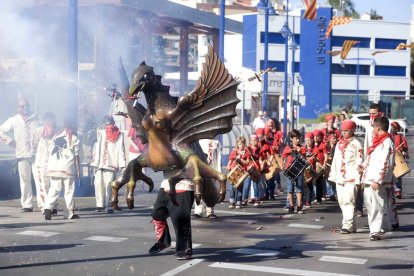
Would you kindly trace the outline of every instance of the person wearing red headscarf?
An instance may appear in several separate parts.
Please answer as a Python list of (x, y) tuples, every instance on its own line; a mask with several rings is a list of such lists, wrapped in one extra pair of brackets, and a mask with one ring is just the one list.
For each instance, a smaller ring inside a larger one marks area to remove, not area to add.
[(325, 122), (327, 127), (322, 129), (322, 141), (327, 142), (328, 142), (328, 139), (329, 135), (333, 134), (337, 134), (338, 139), (341, 135), (340, 131), (336, 128), (334, 126), (335, 120), (335, 116), (332, 114), (327, 114), (325, 117)]
[[(325, 160), (327, 160), (326, 144), (323, 140), (323, 138), (322, 131), (316, 129), (313, 131), (314, 137), (314, 155), (317, 163), (320, 163), (316, 166), (320, 166), (325, 167)], [(322, 174), (323, 175), (319, 175), (313, 179), (314, 193), (316, 197), (315, 200), (316, 200), (316, 204), (321, 204), (323, 200), (323, 198), (326, 193), (326, 183), (324, 175)]]
[[(365, 186), (364, 191), (364, 203), (367, 209), (370, 232), (370, 240), (374, 241), (382, 239), (380, 235), (382, 231), (391, 231), (391, 224), (395, 218), (398, 222), (398, 217), (391, 217), (390, 208), (387, 208), (390, 202), (387, 193), (386, 186), (393, 186), (393, 172), (395, 156), (393, 143), (391, 137), (388, 132), (389, 126), (389, 122), (388, 118), (382, 116), (374, 119), (373, 132), (373, 140), (371, 145), (368, 149), (367, 156), (361, 167), (362, 175), (361, 183)], [(400, 227), (397, 221), (392, 228), (397, 229)]]
[(115, 122), (112, 116), (105, 116), (103, 121), (106, 129), (97, 131), (97, 140), (91, 165), (96, 169), (95, 178), (95, 186), (96, 212), (106, 211), (108, 213), (113, 213), (113, 209), (111, 205), (111, 184), (115, 179), (117, 171), (118, 171), (126, 167), (126, 155), (124, 141), (124, 136), (115, 124)]
[(331, 166), (331, 170), (328, 179), (336, 184), (338, 200), (339, 205), (342, 211), (343, 218), (342, 223), (341, 234), (349, 234), (356, 231), (355, 206), (357, 192), (357, 188), (360, 184), (360, 176), (359, 167), (361, 166), (363, 159), (362, 145), (354, 136), (356, 126), (355, 122), (348, 120), (342, 121), (343, 136), (337, 144)]
[[(391, 123), (391, 133), (393, 140), (396, 153), (400, 154), (404, 159), (408, 159), (409, 158), (408, 151), (408, 144), (406, 139), (404, 135), (400, 134), (401, 128), (398, 122), (395, 121)], [(399, 199), (403, 198), (402, 197), (402, 177), (399, 177), (395, 182), (395, 196)]]
[[(305, 151), (305, 155), (307, 162), (311, 165), (311, 169), (314, 171), (316, 168), (316, 160), (315, 151), (314, 140), (314, 136), (313, 132), (307, 132), (305, 135), (305, 146), (303, 146), (303, 150)], [(305, 208), (310, 208), (312, 199), (314, 196), (314, 192), (313, 185), (312, 181), (306, 182), (305, 180), (304, 187), (304, 192)]]

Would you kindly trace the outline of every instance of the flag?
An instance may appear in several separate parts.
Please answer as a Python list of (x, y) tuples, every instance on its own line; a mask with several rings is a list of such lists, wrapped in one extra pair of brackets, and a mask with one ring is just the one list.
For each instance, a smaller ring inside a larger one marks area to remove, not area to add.
[(330, 21), (325, 34), (325, 38), (326, 40), (329, 36), (334, 26), (351, 23), (352, 19), (351, 17), (340, 17), (334, 16)]
[(342, 47), (341, 53), (341, 57), (342, 59), (346, 59), (347, 56), (352, 47), (356, 45), (356, 44), (360, 42), (361, 41), (349, 40), (345, 40)]
[(378, 50), (373, 52), (372, 51), (371, 55), (374, 56), (377, 54), (389, 52), (388, 50)]
[(303, 4), (305, 8), (305, 11), (303, 17), (304, 18), (308, 20), (312, 20), (312, 21), (316, 19), (316, 8), (317, 0), (302, 0)]
[(394, 49), (397, 50), (403, 50), (408, 48), (412, 48), (414, 45), (412, 44), (407, 44), (401, 43)]
[(336, 56), (340, 54), (342, 52), (340, 51), (327, 51), (326, 54), (332, 56)]

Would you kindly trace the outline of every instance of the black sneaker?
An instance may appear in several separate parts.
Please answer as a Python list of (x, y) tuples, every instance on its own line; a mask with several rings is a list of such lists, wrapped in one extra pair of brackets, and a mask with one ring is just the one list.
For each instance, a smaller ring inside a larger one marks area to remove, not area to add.
[(160, 252), (165, 249), (169, 247), (170, 245), (161, 244), (157, 243), (156, 243), (149, 249), (148, 253), (152, 255), (158, 254)]
[(47, 209), (44, 209), (44, 214), (45, 220), (51, 220), (51, 210)]
[(294, 208), (292, 205), (290, 208), (289, 206), (288, 212), (290, 213), (294, 213)]
[(108, 214), (113, 214), (114, 212), (114, 210), (112, 209), (107, 209), (106, 212)]
[(340, 233), (343, 234), (351, 234), (351, 231), (347, 229), (344, 228), (340, 230)]
[(392, 230), (395, 231), (396, 231), (400, 229), (399, 223), (395, 224), (392, 225)]
[(95, 212), (103, 212), (104, 210), (105, 209), (101, 207), (97, 207), (95, 210)]
[(23, 208), (21, 211), (22, 213), (33, 212), (33, 208)]
[(177, 256), (177, 260), (188, 260), (192, 259), (192, 255), (188, 253), (184, 253), (182, 254), (178, 254)]
[(68, 217), (68, 219), (79, 219), (80, 217), (78, 215), (74, 214), (73, 215)]
[(299, 214), (303, 214), (304, 213), (303, 208), (302, 206), (297, 206), (297, 213)]
[(370, 239), (370, 241), (377, 241), (381, 240), (381, 238), (379, 234), (371, 234)]
[(58, 214), (58, 210), (57, 209), (53, 209), (51, 212), (52, 217), (53, 216), (57, 216)]

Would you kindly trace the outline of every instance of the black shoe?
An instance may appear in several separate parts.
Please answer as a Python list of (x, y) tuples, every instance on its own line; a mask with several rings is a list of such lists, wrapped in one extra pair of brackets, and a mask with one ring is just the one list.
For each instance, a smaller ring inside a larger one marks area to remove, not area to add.
[(114, 210), (113, 209), (110, 209), (106, 210), (106, 213), (109, 214), (113, 214), (114, 212)]
[(303, 214), (304, 212), (303, 211), (303, 207), (301, 206), (297, 206), (297, 213), (299, 214)]
[(212, 219), (217, 219), (218, 218), (215, 214), (211, 214), (207, 216), (207, 218)]
[(198, 214), (195, 213), (191, 216), (194, 218), (202, 218), (202, 216)]
[(400, 226), (399, 227), (399, 223), (395, 224), (392, 225), (392, 230), (395, 231), (399, 230)]
[(347, 229), (344, 228), (340, 230), (340, 233), (343, 234), (351, 234), (351, 231)]
[(104, 208), (100, 207), (97, 207), (95, 210), (95, 212), (103, 212)]
[(290, 208), (289, 206), (288, 213), (294, 213), (294, 208), (292, 205)]
[(177, 260), (188, 260), (192, 259), (192, 255), (188, 253), (184, 253), (182, 254), (178, 254), (177, 256)]
[(51, 212), (52, 217), (53, 216), (57, 216), (58, 214), (58, 210), (57, 209), (53, 209)]
[(370, 241), (377, 241), (381, 240), (381, 238), (379, 234), (371, 234), (370, 239)]
[(47, 209), (44, 209), (44, 214), (45, 220), (51, 220), (51, 210)]
[(68, 217), (68, 219), (79, 219), (80, 217), (78, 215), (74, 214), (73, 215)]
[(21, 211), (22, 213), (33, 212), (33, 208), (23, 208)]
[(161, 244), (157, 243), (156, 243), (149, 249), (148, 253), (152, 255), (157, 254), (163, 250), (169, 247), (170, 245)]

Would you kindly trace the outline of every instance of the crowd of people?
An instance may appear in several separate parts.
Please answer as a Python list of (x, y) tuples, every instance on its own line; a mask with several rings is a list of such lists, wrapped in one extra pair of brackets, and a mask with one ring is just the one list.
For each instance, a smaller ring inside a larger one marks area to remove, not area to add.
[[(244, 137), (239, 137), (236, 146), (230, 154), (227, 168), (229, 175), (234, 172), (245, 172), (243, 180), (230, 186), (229, 208), (239, 209), (252, 204), (256, 207), (260, 206), (264, 200), (274, 200), (277, 193), (283, 192), (280, 174), (289, 171), (291, 175), (286, 180), (286, 212), (302, 214), (314, 204), (321, 204), (323, 200), (338, 201), (343, 216), (341, 234), (349, 234), (356, 231), (355, 216), (363, 216), (363, 205), (367, 210), (371, 240), (379, 240), (382, 232), (400, 228), (395, 205), (395, 197), (402, 198), (402, 177), (393, 177), (393, 171), (396, 153), (408, 159), (408, 144), (397, 122), (393, 122), (390, 127), (389, 121), (381, 112), (379, 104), (372, 104), (369, 110), (370, 124), (366, 129), (365, 142), (361, 143), (355, 136), (356, 124), (343, 113), (337, 116), (330, 114), (325, 116), (326, 128), (303, 134), (295, 129), (287, 134), (289, 141), (285, 141), (276, 121), (267, 117), (265, 113), (260, 111), (257, 118), (253, 121), (254, 134), (250, 135), (248, 143)], [(36, 187), (37, 205), (47, 221), (57, 214), (57, 201), (62, 189), (69, 219), (80, 218), (75, 212), (74, 183), (80, 176), (80, 152), (82, 148), (81, 138), (76, 135), (74, 122), (69, 118), (65, 118), (59, 129), (54, 114), (47, 112), (41, 122), (31, 111), (29, 102), (23, 98), (18, 99), (18, 114), (10, 118), (0, 126), (0, 140), (15, 149), (20, 182), (22, 212), (33, 212), (31, 180), (33, 175)], [(89, 139), (88, 144), (95, 144), (90, 163), (94, 170), (96, 212), (112, 213), (121, 208), (111, 202), (111, 184), (116, 178), (118, 173), (127, 166), (127, 161), (137, 157), (147, 147), (139, 139), (133, 128), (128, 132), (129, 146), (128, 153), (125, 144), (124, 135), (116, 125), (113, 116), (105, 116), (102, 121), (103, 128), (91, 135), (97, 139)], [(220, 171), (220, 144), (214, 140), (206, 140), (202, 146), (207, 154), (207, 162)], [(207, 208), (201, 204), (196, 206), (194, 216), (202, 217), (204, 212), (208, 218), (217, 218), (213, 208)], [(155, 254), (164, 248), (160, 244), (170, 244), (170, 239), (168, 235), (152, 250)], [(297, 166), (302, 167), (296, 172)], [(300, 143), (304, 137), (304, 144)]]

